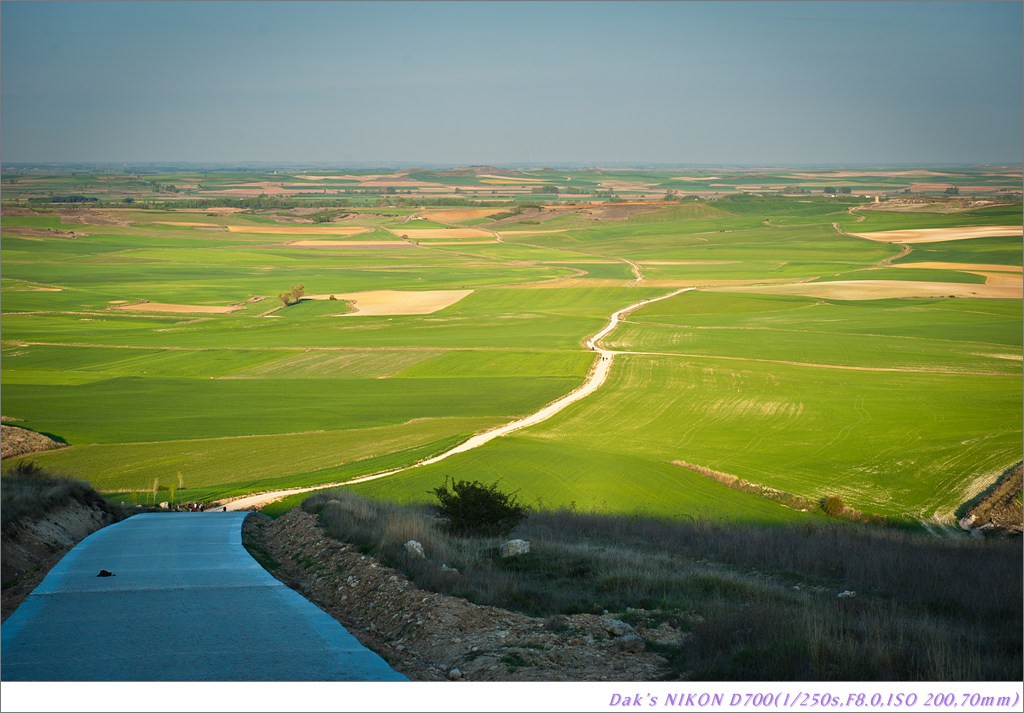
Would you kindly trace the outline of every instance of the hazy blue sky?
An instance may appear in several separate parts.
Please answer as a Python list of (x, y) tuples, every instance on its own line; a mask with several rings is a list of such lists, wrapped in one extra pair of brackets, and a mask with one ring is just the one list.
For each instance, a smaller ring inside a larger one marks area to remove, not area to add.
[(13, 2), (2, 2), (2, 161), (245, 161), (454, 163), (665, 162), (706, 164), (1020, 162), (1022, 154), (1022, 2), (259, 2)]

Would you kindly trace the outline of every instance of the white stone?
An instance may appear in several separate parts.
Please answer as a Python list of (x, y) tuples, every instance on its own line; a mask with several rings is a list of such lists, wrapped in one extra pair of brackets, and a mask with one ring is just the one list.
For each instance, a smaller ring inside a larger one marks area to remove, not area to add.
[(423, 547), (421, 543), (415, 540), (409, 540), (402, 546), (407, 554), (414, 557), (425, 558), (425, 555)]
[(504, 558), (522, 555), (530, 552), (530, 542), (520, 539), (516, 539), (507, 541), (500, 545), (499, 550), (500, 556)]

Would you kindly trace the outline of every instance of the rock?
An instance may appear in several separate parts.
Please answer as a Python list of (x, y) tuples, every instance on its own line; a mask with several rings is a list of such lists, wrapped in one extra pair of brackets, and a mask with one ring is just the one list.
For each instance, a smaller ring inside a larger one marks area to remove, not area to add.
[(505, 558), (522, 555), (530, 552), (530, 542), (520, 539), (506, 541), (499, 546), (499, 553), (501, 557)]
[(663, 622), (655, 629), (646, 631), (644, 635), (645, 639), (655, 644), (667, 646), (680, 646), (685, 642), (689, 635), (672, 627), (667, 622)]
[(415, 540), (408, 540), (403, 546), (406, 553), (410, 556), (422, 558), (426, 558), (423, 547), (421, 543)]
[(462, 672), (457, 668), (452, 668), (448, 673), (448, 678), (454, 681), (461, 680), (463, 676)]
[(856, 592), (849, 590), (844, 590), (837, 595), (837, 598), (841, 599), (846, 598), (852, 598), (856, 596)]
[(642, 637), (634, 631), (630, 631), (619, 637), (616, 641), (618, 648), (624, 651), (632, 653), (639, 653), (645, 651), (645, 643)]
[(105, 569), (101, 569), (99, 573), (98, 572), (97, 577), (106, 577), (117, 576), (111, 572)]
[(603, 625), (606, 631), (610, 634), (617, 637), (621, 637), (629, 633), (633, 632), (633, 628), (628, 624), (618, 619), (607, 619), (603, 621)]
[(441, 571), (449, 574), (458, 575), (460, 571), (456, 568), (450, 567), (445, 564), (441, 564)]

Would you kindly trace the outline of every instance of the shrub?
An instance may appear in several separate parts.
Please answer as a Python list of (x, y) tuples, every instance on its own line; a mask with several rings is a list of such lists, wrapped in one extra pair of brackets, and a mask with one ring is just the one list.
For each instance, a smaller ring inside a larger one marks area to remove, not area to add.
[(88, 484), (57, 473), (50, 472), (31, 461), (21, 461), (4, 471), (0, 499), (0, 520), (4, 534), (9, 534), (17, 523), (42, 518), (52, 511), (72, 501), (78, 501), (85, 505), (111, 514), (116, 521), (123, 516), (119, 509), (109, 504)]
[(447, 478), (443, 485), (430, 491), (438, 498), (437, 513), (446, 523), (448, 529), (455, 534), (482, 537), (506, 535), (526, 517), (526, 508), (518, 504), (514, 495), (499, 491), (496, 483), (486, 486), (478, 481), (453, 481), (449, 490)]
[(822, 510), (827, 514), (831, 516), (836, 517), (843, 515), (846, 510), (846, 506), (842, 498), (835, 496), (829, 496), (824, 499), (821, 504)]

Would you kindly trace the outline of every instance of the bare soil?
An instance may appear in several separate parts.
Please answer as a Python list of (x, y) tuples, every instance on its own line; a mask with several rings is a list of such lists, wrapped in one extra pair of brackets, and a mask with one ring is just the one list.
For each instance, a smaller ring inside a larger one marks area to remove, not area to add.
[(164, 303), (142, 302), (140, 303), (117, 305), (113, 309), (129, 311), (144, 312), (176, 313), (191, 314), (224, 314), (233, 312), (239, 309), (237, 305), (222, 306), (200, 305), (187, 305)]
[(473, 604), (467, 600), (419, 589), (400, 572), (386, 566), (352, 546), (332, 539), (318, 525), (314, 516), (296, 508), (275, 521), (257, 515), (246, 520), (242, 535), (247, 545), (277, 577), (325, 610), (364, 644), (385, 658), (394, 668), (415, 681), (465, 680), (472, 681), (571, 681), (658, 680), (666, 673), (666, 659), (648, 650), (646, 642), (678, 645), (687, 635), (664, 624), (655, 629), (636, 628), (634, 637), (610, 634), (610, 616), (576, 615), (541, 619), (498, 608)]
[(285, 247), (300, 248), (311, 248), (315, 249), (322, 248), (359, 249), (414, 249), (418, 246), (402, 241), (359, 241), (345, 240), (341, 241), (325, 240), (300, 240), (287, 243)]
[(303, 235), (354, 235), (371, 231), (366, 227), (347, 225), (303, 225), (299, 226), (267, 225), (258, 226), (244, 225), (227, 225), (227, 230), (231, 232), (258, 234)]
[(1019, 463), (1002, 474), (998, 480), (967, 506), (960, 521), (962, 528), (970, 530), (977, 530), (987, 534), (1020, 533), (1024, 530), (1024, 510), (1022, 510), (1021, 493), (1024, 486), (1024, 464)]
[(1020, 225), (1008, 226), (981, 226), (880, 231), (864, 233), (847, 233), (850, 235), (875, 241), (909, 244), (917, 244), (990, 237), (1003, 236), (1022, 235), (1022, 229)]
[[(332, 293), (336, 300), (353, 302), (355, 311), (340, 316), (357, 315), (392, 315), (429, 314), (445, 308), (459, 301), (473, 292), (472, 290), (405, 291), (391, 290), (372, 291), (345, 293)], [(304, 299), (321, 300), (330, 300), (331, 294), (306, 295)]]
[(107, 225), (114, 226), (127, 227), (131, 225), (130, 221), (121, 217), (114, 213), (109, 211), (99, 211), (87, 209), (69, 209), (71, 210), (62, 211), (60, 217), (62, 223), (69, 224)]
[(799, 295), (827, 299), (850, 300), (870, 300), (894, 298), (939, 298), (946, 297), (1012, 299), (1021, 298), (1021, 281), (1019, 276), (1005, 273), (990, 273), (985, 284), (884, 280), (841, 281), (728, 287), (711, 288), (712, 291)]
[(486, 231), (473, 228), (422, 229), (416, 229), (397, 228), (389, 230), (397, 235), (406, 236), (411, 240), (426, 239), (454, 239), (493, 238), (492, 233)]
[(18, 226), (3, 229), (3, 234), (9, 237), (31, 237), (72, 239), (85, 236), (84, 233), (54, 229), (23, 227)]
[(0, 430), (0, 457), (4, 459), (62, 448), (67, 446), (41, 434), (27, 429), (8, 425), (1, 425)]
[(0, 559), (3, 585), (0, 619), (5, 620), (38, 585), (50, 570), (76, 544), (90, 534), (116, 520), (111, 514), (76, 501), (49, 512), (44, 518), (17, 523), (5, 531), (2, 540)]

